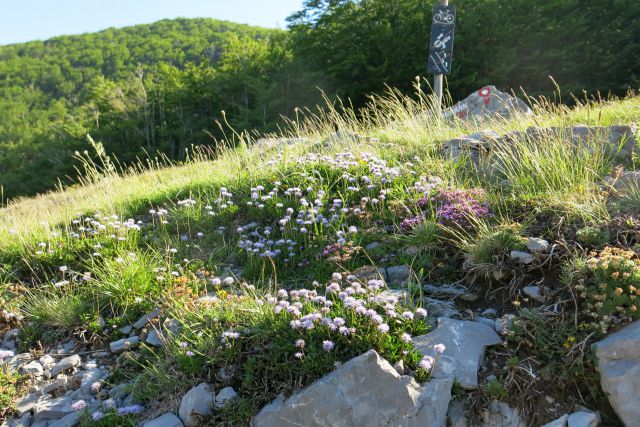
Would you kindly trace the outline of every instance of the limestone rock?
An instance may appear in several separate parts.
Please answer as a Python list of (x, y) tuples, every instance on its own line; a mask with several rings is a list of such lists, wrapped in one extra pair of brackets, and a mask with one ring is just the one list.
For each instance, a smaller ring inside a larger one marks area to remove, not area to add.
[(541, 303), (545, 302), (545, 296), (540, 293), (540, 287), (538, 286), (528, 286), (523, 288), (524, 293), (532, 299)]
[(510, 252), (510, 257), (513, 261), (514, 260), (523, 264), (531, 264), (534, 260), (534, 256), (527, 252), (514, 250)]
[(611, 404), (618, 416), (626, 426), (635, 426), (640, 418), (640, 406), (637, 401), (640, 394), (640, 321), (635, 321), (619, 331), (612, 334), (594, 345), (596, 353), (603, 391), (607, 394)]
[(222, 408), (226, 405), (228, 401), (233, 400), (237, 395), (236, 391), (231, 387), (225, 387), (216, 394), (215, 401), (215, 408)]
[(33, 394), (28, 394), (16, 401), (15, 405), (15, 409), (18, 415), (21, 416), (26, 413), (30, 411), (35, 407), (41, 397), (32, 393)]
[(80, 386), (83, 392), (88, 393), (90, 392), (94, 383), (98, 382), (106, 376), (106, 372), (101, 369), (96, 367), (97, 368), (91, 368), (84, 371), (79, 375), (80, 382)]
[(215, 399), (215, 394), (206, 383), (201, 383), (188, 391), (182, 398), (179, 410), (179, 416), (186, 427), (192, 427), (198, 425), (201, 417), (205, 417), (210, 415), (212, 410), (212, 405)]
[(490, 405), (490, 407), (482, 412), (482, 424), (478, 427), (526, 427), (526, 423), (521, 419), (518, 409), (514, 409), (504, 402), (499, 402), (494, 400)]
[(345, 363), (287, 400), (281, 397), (265, 407), (255, 416), (252, 422), (253, 427), (290, 426), (321, 427), (376, 426), (415, 426), (444, 427), (452, 384), (451, 379), (435, 379), (421, 387), (413, 378), (399, 375), (394, 368), (374, 351), (371, 350)]
[(369, 265), (358, 268), (352, 274), (360, 281), (365, 283), (370, 280), (387, 280), (386, 270), (381, 268), (376, 267)]
[(410, 280), (412, 273), (411, 268), (405, 264), (403, 265), (394, 266), (386, 268), (386, 274), (389, 285), (404, 285)]
[[(31, 425), (32, 419), (32, 414), (28, 413), (17, 419), (11, 418), (10, 418), (6, 420), (6, 427), (28, 427)], [(4, 427), (4, 423), (2, 426)]]
[(541, 427), (566, 427), (569, 416), (568, 414), (564, 414), (559, 418), (544, 425)]
[(541, 252), (547, 252), (549, 247), (549, 242), (543, 239), (539, 238), (532, 237), (528, 237), (526, 242), (526, 246), (528, 251), (536, 253)]
[(33, 357), (30, 353), (20, 353), (22, 354), (17, 354), (13, 356), (9, 357), (2, 361), (5, 363), (9, 370), (14, 371), (18, 371), (20, 367), (24, 366), (31, 361)]
[(468, 422), (467, 418), (465, 414), (465, 404), (463, 400), (458, 400), (451, 403), (448, 410), (447, 417), (448, 418), (447, 423), (447, 427), (468, 427)]
[(49, 422), (48, 427), (74, 427), (78, 425), (80, 420), (81, 414), (80, 412), (75, 411), (66, 415), (60, 419), (52, 422)]
[[(600, 417), (598, 413), (585, 411), (581, 411), (571, 414), (568, 418), (568, 427), (597, 427), (600, 422)], [(634, 421), (638, 422), (638, 418)]]
[(47, 419), (60, 419), (70, 413), (75, 412), (71, 406), (73, 402), (71, 398), (63, 395), (62, 397), (40, 401), (34, 408), (34, 419), (35, 421)]
[(50, 371), (53, 378), (60, 373), (76, 367), (80, 365), (82, 361), (79, 355), (71, 355), (60, 360), (52, 367)]
[(416, 350), (426, 355), (435, 356), (434, 344), (444, 344), (446, 348), (443, 355), (439, 355), (434, 368), (433, 377), (455, 379), (464, 389), (474, 389), (478, 387), (478, 379), (477, 374), (484, 358), (485, 347), (498, 344), (502, 341), (495, 331), (488, 326), (477, 322), (440, 318), (438, 326), (433, 332), (413, 338)]
[(145, 422), (142, 427), (183, 427), (183, 423), (177, 416), (172, 413), (165, 413), (165, 414), (155, 419)]
[(148, 334), (145, 340), (146, 343), (152, 346), (156, 347), (160, 347), (164, 346), (165, 337), (155, 329), (152, 329)]
[(138, 329), (140, 329), (147, 325), (150, 321), (158, 317), (159, 313), (159, 309), (157, 308), (151, 312), (147, 314), (142, 316), (140, 319), (133, 324), (133, 328)]
[(37, 361), (32, 361), (27, 364), (21, 367), (20, 371), (25, 374), (29, 374), (35, 376), (39, 376), (43, 375), (44, 371), (43, 366)]
[(140, 341), (138, 336), (134, 336), (132, 337), (124, 338), (110, 343), (110, 349), (112, 353), (119, 353), (131, 349), (135, 348), (139, 345), (139, 341)]

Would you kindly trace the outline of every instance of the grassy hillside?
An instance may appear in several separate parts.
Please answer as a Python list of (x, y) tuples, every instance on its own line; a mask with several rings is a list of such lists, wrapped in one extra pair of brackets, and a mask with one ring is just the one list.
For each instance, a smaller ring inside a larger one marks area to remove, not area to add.
[[(551, 394), (563, 409), (576, 402), (601, 409), (610, 418), (587, 346), (613, 325), (613, 319), (638, 318), (632, 300), (617, 300), (617, 307), (593, 308), (594, 270), (585, 269), (586, 258), (603, 259), (619, 250), (637, 264), (640, 197), (637, 191), (620, 198), (604, 185), (604, 177), (635, 168), (635, 159), (617, 160), (600, 141), (576, 147), (564, 139), (550, 137), (534, 146), (524, 139), (497, 150), (498, 170), (487, 176), (468, 163), (443, 156), (442, 142), (485, 128), (502, 134), (535, 126), (607, 125), (640, 122), (640, 98), (583, 104), (571, 109), (539, 103), (534, 115), (477, 124), (447, 123), (429, 117), (430, 101), (423, 95), (414, 100), (393, 94), (377, 98), (362, 118), (347, 108), (293, 122), (281, 140), (255, 142), (245, 138), (228, 142), (211, 161), (203, 154), (171, 167), (145, 167), (116, 173), (99, 164), (85, 184), (33, 198), (19, 200), (0, 211), (0, 300), (4, 316), (0, 328), (20, 327), (21, 350), (43, 350), (72, 336), (87, 350), (98, 349), (123, 336), (119, 330), (158, 306), (163, 318), (177, 319), (180, 327), (162, 350), (143, 345), (119, 358), (103, 387), (125, 383), (150, 417), (175, 404), (175, 397), (205, 380), (217, 389), (230, 384), (240, 395), (231, 408), (214, 413), (214, 423), (242, 424), (280, 392), (289, 393), (372, 347), (392, 363), (401, 360), (420, 382), (430, 378), (408, 336), (420, 335), (430, 328), (423, 316), (423, 283), (466, 283), (481, 299), (475, 302), (456, 301), (461, 311), (495, 307), (500, 315), (515, 314), (517, 323), (505, 346), (487, 356), (496, 363), (496, 380), (471, 394), (477, 404), (498, 397), (522, 408), (537, 426), (553, 417), (534, 409)], [(358, 282), (348, 276), (367, 264), (383, 267), (407, 264), (413, 273), (402, 289), (409, 295), (395, 301), (379, 300), (379, 282)], [(509, 251), (522, 249), (526, 237), (543, 237), (556, 246), (550, 256), (524, 267), (509, 259)], [(560, 310), (553, 315), (522, 293), (522, 286), (541, 280), (551, 289)], [(319, 325), (312, 329), (294, 325), (297, 318), (317, 311), (323, 303), (326, 317), (346, 319), (346, 331)], [(358, 316), (338, 288), (346, 289), (378, 314), (379, 319)], [(11, 376), (11, 390), (0, 395), (8, 402), (27, 388)], [(549, 380), (534, 381), (517, 373), (531, 365)], [(123, 425), (137, 415), (110, 415), (113, 425)], [(618, 291), (603, 289), (604, 298), (614, 298)], [(630, 283), (640, 287), (640, 277), (633, 275)], [(631, 238), (619, 239), (623, 228)], [(274, 310), (277, 299), (287, 302)]]

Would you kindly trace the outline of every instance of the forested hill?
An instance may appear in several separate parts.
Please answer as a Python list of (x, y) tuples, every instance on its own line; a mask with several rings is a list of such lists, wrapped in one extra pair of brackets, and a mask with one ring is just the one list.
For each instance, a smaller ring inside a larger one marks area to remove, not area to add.
[(55, 37), (49, 40), (0, 47), (0, 184), (4, 191), (4, 198), (43, 191), (54, 186), (58, 178), (66, 182), (65, 176), (75, 176), (73, 152), (88, 149), (86, 134), (104, 143), (106, 150), (123, 162), (160, 153), (179, 159), (190, 145), (212, 144), (212, 136), (220, 136), (215, 120), (222, 120), (221, 111), (225, 111), (231, 125), (239, 129), (254, 128), (266, 129), (291, 108), (284, 96), (276, 77), (286, 58), (283, 42), (284, 30), (271, 30), (209, 19), (177, 19), (82, 35)]

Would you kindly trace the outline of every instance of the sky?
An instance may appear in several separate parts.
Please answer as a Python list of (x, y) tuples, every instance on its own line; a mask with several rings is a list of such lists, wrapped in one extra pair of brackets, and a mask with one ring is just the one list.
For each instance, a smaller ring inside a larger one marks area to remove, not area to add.
[(36, 40), (43, 40), (55, 36), (93, 32), (112, 27), (121, 27), (145, 23), (151, 23), (165, 18), (188, 17), (206, 17), (274, 28), (286, 28), (285, 19), (289, 14), (301, 8), (303, 0), (0, 0), (0, 45)]

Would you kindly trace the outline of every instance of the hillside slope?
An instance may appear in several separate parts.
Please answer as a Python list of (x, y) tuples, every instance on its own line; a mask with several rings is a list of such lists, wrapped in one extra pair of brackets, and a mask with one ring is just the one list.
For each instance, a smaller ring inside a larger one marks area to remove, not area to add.
[[(488, 336), (486, 360), (469, 377), (457, 374), (454, 398), (465, 403), (471, 425), (479, 424), (496, 399), (515, 409), (528, 425), (541, 425), (583, 406), (600, 412), (603, 425), (618, 425), (626, 413), (603, 393), (590, 345), (638, 318), (635, 289), (640, 289), (640, 194), (636, 175), (624, 173), (637, 167), (630, 138), (612, 147), (609, 126), (640, 123), (640, 98), (590, 103), (572, 109), (535, 105), (534, 114), (475, 122), (433, 120), (426, 95), (414, 100), (394, 94), (376, 99), (375, 106), (357, 121), (353, 111), (333, 112), (294, 123), (282, 139), (236, 141), (212, 160), (202, 157), (179, 165), (117, 174), (99, 167), (87, 184), (21, 201), (0, 210), (0, 333), (5, 333), (0, 356), (24, 376), (0, 370), (0, 417), (33, 413), (36, 420), (67, 416), (84, 425), (133, 425), (171, 411), (189, 426), (187, 393), (204, 399), (197, 408), (210, 425), (245, 425), (280, 393), (288, 395), (341, 366), (372, 349), (407, 375), (416, 387), (450, 387), (438, 395), (447, 397), (452, 385), (435, 367), (465, 354), (453, 344), (431, 346), (429, 339), (448, 327), (479, 328)], [(487, 156), (451, 158), (442, 151), (446, 141), (489, 128), (496, 133)], [(35, 406), (23, 409), (31, 387), (48, 390)], [(41, 408), (52, 399), (66, 408), (55, 413)], [(53, 386), (44, 372), (66, 376)], [(572, 129), (591, 137), (574, 139)]]

